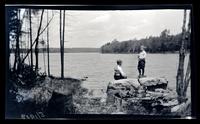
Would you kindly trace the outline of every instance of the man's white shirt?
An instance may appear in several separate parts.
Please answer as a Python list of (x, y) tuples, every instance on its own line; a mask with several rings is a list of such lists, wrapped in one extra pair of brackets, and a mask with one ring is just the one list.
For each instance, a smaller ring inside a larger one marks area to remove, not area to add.
[(143, 49), (143, 51), (139, 53), (139, 59), (145, 59), (146, 57), (146, 53)]

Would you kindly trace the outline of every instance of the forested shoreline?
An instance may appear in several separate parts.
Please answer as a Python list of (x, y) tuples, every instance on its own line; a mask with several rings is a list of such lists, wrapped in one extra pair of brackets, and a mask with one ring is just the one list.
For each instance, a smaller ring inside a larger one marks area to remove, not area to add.
[[(161, 32), (160, 36), (152, 36), (137, 40), (137, 39), (130, 40), (124, 41), (119, 41), (116, 39), (115, 39), (111, 42), (104, 44), (101, 48), (101, 53), (138, 53), (140, 49), (140, 46), (143, 45), (147, 48), (144, 49), (149, 53), (178, 53), (176, 52), (180, 50), (180, 43), (182, 39), (182, 34), (181, 33), (174, 35), (169, 35), (170, 31), (166, 29)], [(189, 51), (190, 47), (190, 42), (186, 42), (189, 44), (186, 44), (187, 51)], [(187, 31), (186, 35), (188, 36), (190, 35)], [(186, 39), (190, 41), (190, 37), (189, 37)]]
[[(100, 52), (100, 48), (64, 48), (64, 52), (67, 53), (75, 53), (90, 52)], [(49, 48), (49, 53), (60, 53), (60, 48)], [(38, 52), (41, 53), (47, 53), (48, 52), (46, 48), (38, 48)], [(30, 50), (28, 49), (20, 49), (20, 52), (22, 53), (26, 53)], [(15, 53), (15, 49), (11, 49), (10, 51), (11, 53)], [(33, 53), (35, 50), (36, 49), (32, 49)]]

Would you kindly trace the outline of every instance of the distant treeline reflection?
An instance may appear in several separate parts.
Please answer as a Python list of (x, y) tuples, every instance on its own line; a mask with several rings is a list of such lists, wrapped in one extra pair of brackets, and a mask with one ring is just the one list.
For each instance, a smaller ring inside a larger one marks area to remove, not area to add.
[[(176, 35), (169, 35), (169, 30), (165, 29), (165, 30), (161, 32), (160, 36), (157, 37), (153, 36), (148, 37), (138, 40), (136, 39), (124, 41), (120, 41), (120, 42), (115, 39), (110, 43), (110, 42), (106, 44), (101, 47), (101, 52), (104, 53), (138, 53), (140, 49), (140, 45), (144, 45), (146, 47), (145, 50), (150, 53), (159, 53), (172, 52), (172, 53), (180, 50), (181, 39), (182, 34), (180, 33)], [(186, 47), (188, 51), (190, 48), (190, 35), (187, 31), (186, 36), (187, 36), (186, 40)]]

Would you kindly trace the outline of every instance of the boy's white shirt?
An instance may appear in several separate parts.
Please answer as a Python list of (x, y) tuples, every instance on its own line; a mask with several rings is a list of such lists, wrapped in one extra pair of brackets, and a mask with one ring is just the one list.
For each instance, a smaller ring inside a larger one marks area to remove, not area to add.
[(121, 66), (117, 65), (117, 69), (119, 70), (122, 75), (122, 76), (126, 76), (126, 75), (123, 71)]
[(139, 56), (139, 59), (145, 59), (146, 57), (146, 53), (143, 49), (142, 53), (141, 51), (138, 56)]

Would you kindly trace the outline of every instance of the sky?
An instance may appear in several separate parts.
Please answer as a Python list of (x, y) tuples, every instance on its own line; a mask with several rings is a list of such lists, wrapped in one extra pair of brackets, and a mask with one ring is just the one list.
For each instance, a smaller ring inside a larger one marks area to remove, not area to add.
[[(119, 41), (123, 41), (133, 39), (139, 39), (144, 38), (150, 36), (159, 36), (161, 32), (165, 29), (169, 29), (171, 34), (177, 34), (181, 32), (183, 21), (183, 10), (178, 9), (168, 10), (170, 9), (162, 10), (124, 10), (102, 11), (75, 11), (77, 10), (69, 11), (66, 10), (66, 17), (65, 24), (66, 22), (65, 31), (65, 48), (84, 47), (89, 48), (87, 47), (98, 48), (108, 42), (112, 42), (112, 40), (116, 39)], [(59, 30), (59, 11), (54, 11), (54, 16), (49, 28), (50, 47), (60, 47)], [(187, 11), (187, 24), (188, 20), (189, 11)], [(46, 38), (46, 32), (41, 38)], [(34, 24), (38, 23), (38, 19), (36, 19)], [(46, 20), (45, 12), (44, 17), (44, 21)], [(51, 10), (49, 13), (51, 19)], [(43, 26), (47, 23), (43, 22)]]

